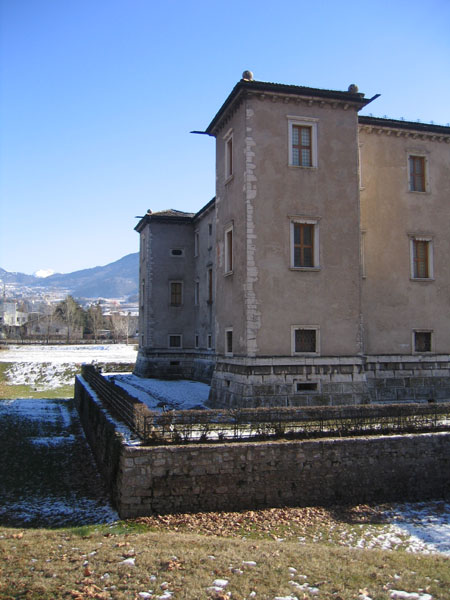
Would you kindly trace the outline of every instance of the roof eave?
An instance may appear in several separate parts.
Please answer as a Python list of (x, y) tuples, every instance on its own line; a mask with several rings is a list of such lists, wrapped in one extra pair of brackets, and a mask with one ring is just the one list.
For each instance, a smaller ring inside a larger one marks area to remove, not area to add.
[(176, 224), (188, 224), (193, 222), (194, 215), (186, 216), (166, 215), (148, 214), (143, 217), (134, 228), (139, 234), (145, 227), (145, 226), (151, 222), (165, 223)]
[(439, 135), (443, 135), (447, 136), (450, 135), (450, 127), (441, 125), (437, 125), (430, 123), (423, 123), (399, 120), (359, 115), (358, 120), (359, 124), (362, 125), (386, 128), (393, 129), (397, 129), (415, 131), (426, 133), (433, 133)]
[(204, 132), (209, 135), (213, 135), (222, 118), (232, 106), (236, 104), (247, 93), (255, 92), (284, 95), (289, 95), (311, 99), (313, 98), (327, 100), (332, 100), (344, 103), (349, 103), (357, 106), (359, 110), (363, 108), (378, 96), (368, 99), (364, 98), (364, 94), (329, 90), (323, 90), (305, 87), (254, 81), (249, 81), (241, 80), (236, 84), (231, 92)]

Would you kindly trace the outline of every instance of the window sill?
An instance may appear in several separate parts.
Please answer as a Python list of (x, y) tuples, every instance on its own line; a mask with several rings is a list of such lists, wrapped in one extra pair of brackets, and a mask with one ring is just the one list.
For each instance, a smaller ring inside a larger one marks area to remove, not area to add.
[(408, 193), (412, 194), (425, 195), (430, 195), (431, 192), (428, 190), (421, 191), (419, 190), (414, 190), (408, 189)]
[(299, 357), (315, 357), (320, 356), (320, 353), (318, 352), (294, 352), (293, 351), (292, 356)]
[(411, 276), (410, 281), (414, 282), (423, 283), (431, 283), (435, 281), (435, 279), (433, 278), (414, 278), (412, 277)]
[(309, 170), (311, 171), (318, 170), (318, 168), (316, 165), (308, 166), (296, 165), (290, 164), (289, 163), (288, 168), (293, 169)]
[(224, 272), (224, 277), (228, 277), (233, 275), (234, 271), (232, 270), (230, 271)]
[(288, 269), (292, 271), (311, 272), (317, 272), (321, 271), (321, 267), (291, 267)]
[(230, 175), (225, 178), (224, 185), (226, 185), (234, 179), (234, 174), (232, 174)]

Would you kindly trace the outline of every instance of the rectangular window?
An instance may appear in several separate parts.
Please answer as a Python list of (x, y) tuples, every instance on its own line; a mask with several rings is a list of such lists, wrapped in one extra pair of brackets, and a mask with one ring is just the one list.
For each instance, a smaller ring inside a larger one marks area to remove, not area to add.
[(232, 273), (233, 269), (233, 226), (231, 225), (225, 229), (225, 274)]
[(208, 235), (211, 236), (212, 234), (212, 224), (210, 224), (212, 223), (208, 224)]
[(195, 334), (195, 348), (198, 349), (199, 347), (199, 335), (197, 334)]
[(409, 177), (410, 191), (421, 192), (426, 192), (425, 169), (425, 157), (421, 156), (409, 156)]
[(208, 268), (207, 271), (207, 299), (208, 303), (212, 303), (213, 301), (213, 272), (212, 268)]
[(207, 349), (210, 350), (212, 349), (212, 334), (208, 334), (207, 339)]
[(430, 238), (418, 237), (412, 237), (410, 240), (411, 262), (411, 275), (412, 279), (433, 279), (433, 262), (432, 241)]
[(225, 145), (225, 180), (228, 180), (233, 174), (233, 139), (232, 132), (230, 129), (224, 137)]
[(182, 282), (170, 282), (170, 306), (181, 306), (183, 301), (183, 287)]
[(196, 231), (194, 233), (194, 255), (196, 258), (199, 254), (199, 233), (200, 232)]
[(295, 389), (296, 392), (302, 392), (317, 391), (318, 389), (318, 383), (316, 382), (296, 382)]
[(432, 348), (432, 331), (414, 331), (414, 352), (419, 353), (431, 352)]
[(294, 267), (314, 267), (314, 225), (302, 223), (294, 223)]
[(310, 327), (292, 326), (292, 354), (319, 354), (319, 331), (318, 327)]
[(312, 148), (311, 144), (312, 142), (311, 127), (307, 126), (293, 125), (292, 132), (292, 164), (295, 166), (312, 167)]
[(226, 142), (226, 178), (230, 178), (233, 173), (233, 139), (231, 136)]
[(288, 117), (289, 151), (289, 165), (292, 166), (309, 168), (313, 167), (317, 167), (317, 126), (318, 120), (314, 118), (303, 117), (299, 118), (293, 117)]
[(200, 290), (199, 289), (199, 281), (195, 281), (194, 284), (194, 301), (195, 305), (198, 305), (199, 303)]
[(414, 278), (429, 278), (429, 242), (420, 240), (414, 240)]
[(306, 269), (315, 268), (319, 268), (319, 238), (318, 221), (300, 218), (291, 221), (291, 268)]
[(182, 335), (178, 334), (173, 334), (169, 335), (169, 348), (173, 348), (173, 349), (182, 347)]
[(233, 330), (230, 328), (225, 330), (225, 354), (228, 355), (232, 355), (233, 353)]
[(144, 309), (145, 301), (145, 281), (146, 280), (142, 279), (141, 286), (141, 291), (140, 304), (142, 309)]

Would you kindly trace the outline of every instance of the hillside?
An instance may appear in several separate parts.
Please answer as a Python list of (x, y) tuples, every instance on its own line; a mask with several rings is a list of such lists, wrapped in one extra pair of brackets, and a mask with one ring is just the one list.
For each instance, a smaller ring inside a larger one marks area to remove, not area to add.
[(133, 295), (138, 293), (139, 253), (132, 253), (104, 266), (98, 266), (65, 274), (54, 274), (44, 279), (35, 276), (8, 272), (0, 268), (0, 281), (18, 286), (43, 289), (48, 291), (62, 289), (66, 290), (75, 297), (94, 298), (92, 297), (114, 298)]

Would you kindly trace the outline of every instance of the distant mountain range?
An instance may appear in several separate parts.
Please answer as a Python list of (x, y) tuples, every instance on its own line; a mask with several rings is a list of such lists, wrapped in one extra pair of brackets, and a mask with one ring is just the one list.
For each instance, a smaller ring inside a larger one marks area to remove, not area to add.
[(60, 274), (56, 273), (45, 278), (19, 273), (13, 273), (0, 268), (0, 282), (33, 288), (47, 289), (48, 291), (62, 289), (66, 290), (76, 298), (111, 298), (128, 297), (138, 294), (139, 264), (139, 253), (131, 253), (112, 263), (102, 266), (81, 270), (66, 274)]

